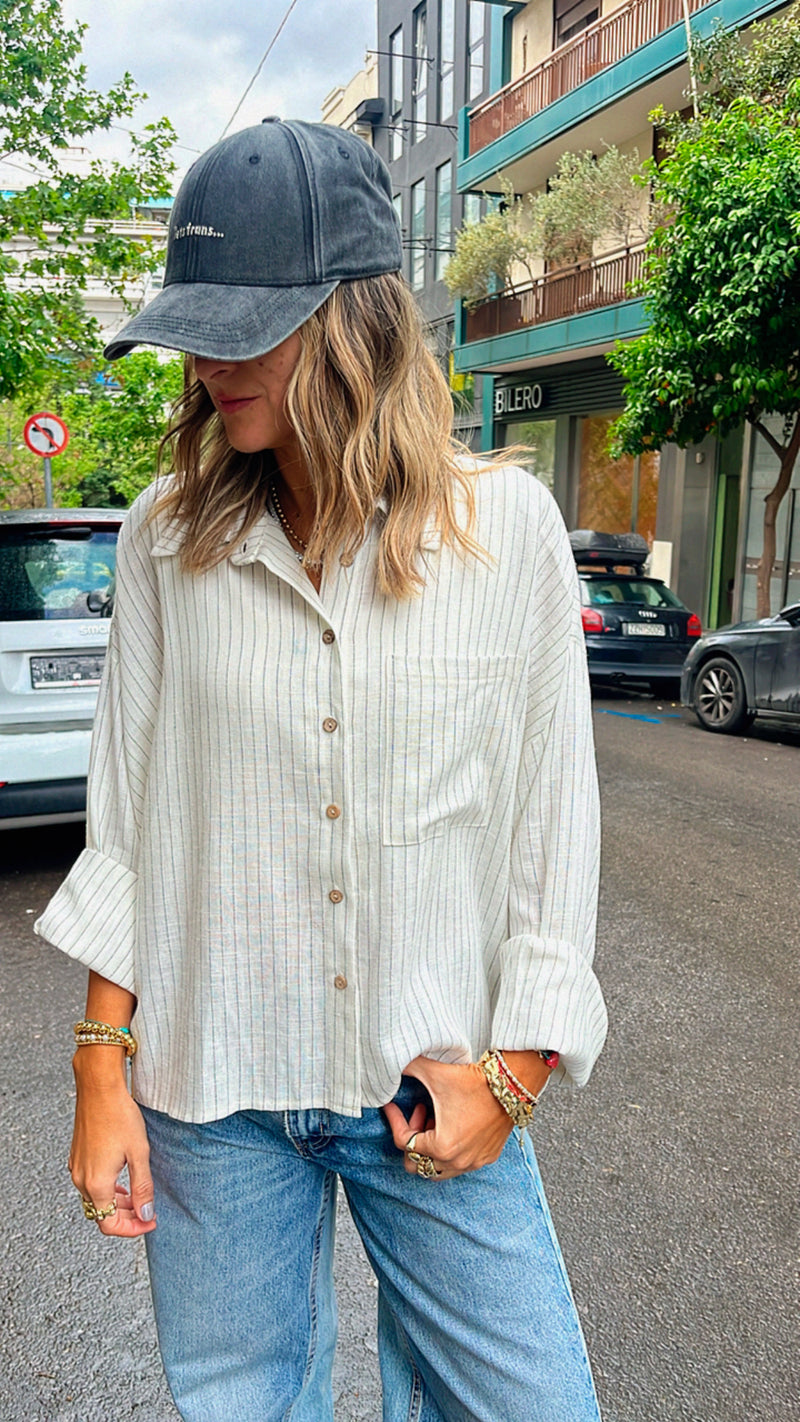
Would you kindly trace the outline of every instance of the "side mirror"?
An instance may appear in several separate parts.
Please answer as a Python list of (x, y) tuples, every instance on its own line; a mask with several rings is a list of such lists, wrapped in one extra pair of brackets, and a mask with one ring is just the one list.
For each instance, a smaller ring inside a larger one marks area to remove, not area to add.
[(800, 603), (796, 603), (787, 606), (780, 611), (779, 617), (789, 623), (792, 627), (796, 627), (800, 626)]

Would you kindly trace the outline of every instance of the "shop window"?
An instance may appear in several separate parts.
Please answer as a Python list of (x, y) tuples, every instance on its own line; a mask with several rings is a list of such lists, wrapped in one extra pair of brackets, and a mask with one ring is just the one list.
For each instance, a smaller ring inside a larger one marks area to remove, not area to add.
[(554, 48), (566, 43), (600, 17), (600, 0), (554, 0)]
[(553, 419), (511, 423), (505, 425), (504, 446), (517, 445), (524, 447), (517, 456), (518, 462), (525, 467), (551, 491), (553, 490), (555, 470), (556, 421)]
[(628, 456), (612, 461), (607, 451), (610, 425), (618, 415), (614, 413), (588, 417), (581, 420), (580, 440), (579, 491), (577, 527), (616, 533), (635, 531), (643, 536), (651, 546), (655, 536), (658, 491), (659, 457), (657, 452), (647, 453), (636, 459)]
[[(745, 619), (757, 617), (757, 572), (763, 549), (764, 533), (764, 499), (776, 482), (779, 470), (777, 457), (757, 430), (753, 442), (741, 617)], [(791, 486), (778, 507), (776, 522), (776, 550), (770, 589), (771, 613), (777, 613), (781, 607), (800, 600), (800, 464), (794, 469)], [(778, 416), (768, 416), (763, 422), (778, 441), (783, 439), (783, 418)]]

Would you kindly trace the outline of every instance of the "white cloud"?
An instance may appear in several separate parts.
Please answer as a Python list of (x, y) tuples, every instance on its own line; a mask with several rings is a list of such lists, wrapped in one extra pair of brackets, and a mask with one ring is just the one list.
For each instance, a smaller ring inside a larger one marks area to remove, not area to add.
[[(165, 115), (172, 121), (182, 145), (174, 155), (182, 169), (192, 161), (191, 150), (203, 151), (220, 137), (286, 10), (289, 0), (243, 0), (118, 0), (63, 0), (67, 22), (82, 21), (89, 26), (83, 42), (88, 84), (104, 91), (128, 70), (149, 99), (135, 112), (134, 127)], [(258, 122), (267, 115), (319, 120), (321, 102), (333, 86), (346, 83), (363, 64), (365, 50), (375, 44), (375, 0), (299, 0), (233, 126), (235, 130)], [(104, 156), (122, 156), (126, 150), (125, 134), (115, 133), (99, 141), (95, 151)]]

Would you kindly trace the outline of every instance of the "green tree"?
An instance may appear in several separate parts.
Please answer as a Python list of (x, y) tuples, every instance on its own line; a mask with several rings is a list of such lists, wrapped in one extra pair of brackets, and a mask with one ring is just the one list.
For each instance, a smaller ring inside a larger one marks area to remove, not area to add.
[(782, 15), (752, 25), (744, 32), (726, 29), (720, 22), (716, 22), (708, 38), (693, 32), (692, 53), (695, 73), (699, 84), (706, 91), (700, 101), (701, 115), (726, 107), (736, 98), (746, 96), (771, 104), (783, 105), (792, 81), (800, 75), (800, 0), (796, 0)]
[(67, 170), (65, 149), (90, 142), (93, 135), (131, 117), (141, 97), (128, 73), (106, 95), (88, 88), (80, 56), (85, 25), (66, 26), (59, 0), (0, 0), (0, 158), (22, 169), (26, 186), (0, 196), (0, 397), (10, 397), (50, 353), (65, 348), (88, 354), (96, 342), (95, 324), (85, 314), (81, 298), (90, 278), (99, 278), (124, 299), (127, 284), (159, 264), (160, 256), (148, 239), (134, 241), (114, 230), (115, 219), (128, 218), (138, 202), (169, 197), (174, 166), (168, 154), (175, 135), (167, 119), (146, 127), (141, 135), (131, 134), (131, 154), (128, 163), (93, 161), (81, 176)]
[[(672, 126), (670, 150), (660, 168), (651, 167), (656, 200), (672, 213), (672, 220), (659, 226), (649, 239), (643, 284), (650, 324), (643, 336), (616, 348), (609, 359), (624, 377), (626, 409), (612, 431), (611, 452), (616, 457), (656, 449), (670, 441), (684, 448), (714, 431), (723, 436), (746, 419), (759, 431), (779, 460), (778, 478), (765, 500), (763, 549), (757, 576), (758, 615), (769, 615), (777, 509), (790, 484), (800, 442), (800, 134), (792, 87), (787, 101), (780, 107), (745, 95), (709, 109), (699, 122)], [(778, 440), (763, 421), (770, 413), (784, 416), (783, 438)]]
[(6, 446), (0, 445), (0, 499), (10, 506), (26, 507), (43, 502), (42, 461), (28, 452), (22, 441), (22, 430), (29, 415), (45, 408), (62, 416), (70, 432), (70, 441), (64, 453), (52, 459), (54, 491), (59, 506), (127, 506), (157, 473), (158, 451), (169, 409), (183, 388), (183, 361), (177, 357), (164, 361), (153, 350), (136, 351), (100, 374), (91, 363), (62, 358), (36, 373), (18, 393), (16, 400), (3, 403)]

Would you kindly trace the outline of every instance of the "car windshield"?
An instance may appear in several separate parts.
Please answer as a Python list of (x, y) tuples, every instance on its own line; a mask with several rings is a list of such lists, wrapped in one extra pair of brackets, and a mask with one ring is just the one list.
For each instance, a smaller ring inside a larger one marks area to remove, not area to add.
[(81, 526), (71, 530), (4, 529), (0, 541), (0, 621), (39, 620), (53, 618), (97, 618), (110, 616), (116, 553), (117, 530), (105, 531)]
[(674, 608), (683, 609), (684, 605), (663, 583), (638, 578), (613, 575), (606, 577), (594, 577), (582, 580), (583, 600), (594, 606), (607, 605), (637, 605), (656, 608)]

